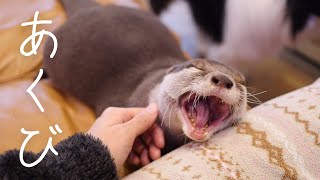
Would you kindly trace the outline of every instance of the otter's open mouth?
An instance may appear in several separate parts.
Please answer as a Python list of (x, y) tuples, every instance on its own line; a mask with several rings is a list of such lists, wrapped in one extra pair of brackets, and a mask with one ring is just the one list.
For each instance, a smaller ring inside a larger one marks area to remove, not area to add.
[(206, 136), (212, 131), (216, 131), (223, 122), (225, 120), (230, 117), (231, 111), (231, 105), (227, 104), (220, 98), (216, 96), (197, 96), (194, 94), (187, 93), (181, 97), (180, 102), (180, 107), (182, 112), (183, 118), (187, 125), (188, 131), (186, 135), (190, 138), (197, 141), (201, 141), (206, 140)]

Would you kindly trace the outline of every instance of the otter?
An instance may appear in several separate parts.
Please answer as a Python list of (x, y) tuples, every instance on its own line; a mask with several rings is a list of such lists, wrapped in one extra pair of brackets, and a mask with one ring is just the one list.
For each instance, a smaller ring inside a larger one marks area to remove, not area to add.
[(162, 152), (166, 153), (191, 140), (200, 141), (206, 141), (215, 133), (238, 121), (245, 111), (247, 103), (246, 96), (245, 78), (238, 72), (212, 60), (198, 59), (187, 61), (176, 40), (165, 26), (160, 22), (158, 18), (150, 13), (119, 6), (101, 6), (89, 0), (79, 0), (75, 1), (63, 0), (68, 18), (66, 22), (54, 32), (59, 44), (59, 48), (54, 58), (49, 58), (53, 45), (52, 41), (47, 41), (44, 50), (44, 68), (53, 86), (61, 92), (74, 96), (92, 108), (98, 117), (108, 106), (129, 107), (142, 107), (151, 102), (156, 102), (159, 108), (158, 124), (164, 129), (166, 145)]

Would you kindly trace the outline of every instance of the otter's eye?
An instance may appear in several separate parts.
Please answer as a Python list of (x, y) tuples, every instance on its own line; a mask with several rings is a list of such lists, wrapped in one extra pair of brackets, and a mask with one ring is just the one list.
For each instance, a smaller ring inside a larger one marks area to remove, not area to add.
[(182, 70), (187, 68), (194, 67), (194, 65), (192, 63), (188, 62), (183, 62), (185, 63), (177, 64), (173, 66), (167, 70), (167, 74), (170, 73), (178, 72)]
[(191, 63), (191, 64), (186, 65), (186, 68), (190, 68), (193, 67), (199, 70), (204, 71), (204, 69)]
[(246, 81), (244, 77), (239, 77), (241, 78), (236, 78), (235, 80), (236, 82), (245, 86), (246, 85)]
[(170, 73), (178, 72), (184, 69), (190, 68), (193, 67), (199, 70), (204, 71), (204, 69), (200, 67), (200, 66), (193, 63), (193, 62), (188, 61), (180, 64), (177, 64), (173, 66), (167, 70), (167, 74)]
[(246, 85), (246, 81), (244, 80), (240, 80), (242, 81), (237, 82), (243, 85)]
[(246, 85), (246, 81), (243, 75), (238, 74), (234, 79), (237, 83), (244, 85)]
[(186, 64), (185, 67), (186, 68), (196, 67), (191, 63), (190, 64)]

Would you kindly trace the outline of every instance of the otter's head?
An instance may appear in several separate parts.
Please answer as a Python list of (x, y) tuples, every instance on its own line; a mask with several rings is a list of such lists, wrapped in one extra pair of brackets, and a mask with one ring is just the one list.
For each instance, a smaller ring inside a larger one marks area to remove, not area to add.
[(244, 77), (237, 72), (217, 62), (199, 59), (200, 60), (189, 61), (185, 63), (176, 65), (170, 68), (162, 83), (159, 86), (158, 96), (157, 100), (160, 108), (160, 113), (161, 125), (173, 134), (178, 136), (183, 134), (189, 138), (196, 141), (206, 141), (216, 132), (238, 121), (245, 111), (247, 104), (247, 91), (244, 85), (245, 81)]

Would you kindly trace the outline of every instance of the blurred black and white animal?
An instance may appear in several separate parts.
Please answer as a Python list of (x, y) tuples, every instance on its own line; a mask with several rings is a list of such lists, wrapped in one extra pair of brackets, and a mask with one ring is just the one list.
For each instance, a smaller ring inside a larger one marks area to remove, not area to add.
[(227, 64), (233, 64), (229, 61), (252, 60), (258, 60), (263, 57), (271, 57), (277, 55), (286, 46), (292, 46), (296, 43), (306, 38), (315, 26), (317, 19), (320, 15), (320, 0), (215, 0), (150, 0), (150, 5), (154, 12), (160, 16), (161, 21), (178, 34), (180, 35), (182, 43), (182, 48), (186, 51), (193, 57), (199, 57), (200, 54), (208, 58), (217, 59)]

